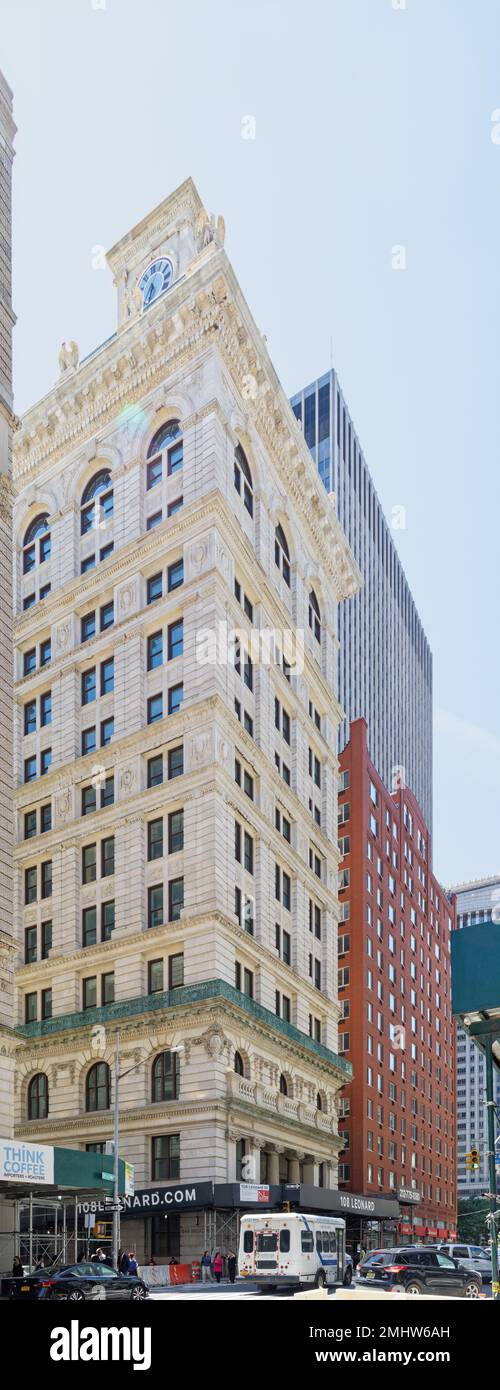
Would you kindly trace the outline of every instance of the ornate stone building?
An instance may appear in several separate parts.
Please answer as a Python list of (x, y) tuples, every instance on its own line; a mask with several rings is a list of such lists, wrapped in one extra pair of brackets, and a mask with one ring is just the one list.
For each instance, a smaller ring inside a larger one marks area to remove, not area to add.
[[(134, 1164), (136, 1187), (192, 1182), (307, 1182), (334, 1188), (337, 1174), (337, 1095), (349, 1069), (337, 1050), (337, 728), (341, 713), (335, 693), (337, 604), (359, 584), (358, 571), (225, 252), (223, 220), (208, 218), (190, 179), (116, 245), (107, 257), (119, 298), (117, 332), (81, 362), (75, 342), (61, 348), (57, 385), (24, 418), (15, 449), (15, 702), (17, 1021), (22, 1039), (17, 1053), (16, 1134), (75, 1147), (102, 1145), (112, 1137), (112, 1080), (117, 1031), (121, 1050), (120, 1152)], [(132, 1238), (140, 1253), (198, 1255), (200, 1235), (192, 1214), (135, 1224)]]
[(12, 113), (12, 93), (0, 72), (0, 1135), (8, 1138), (12, 1134), (13, 1040), (13, 978), (14, 956), (12, 909), (12, 556), (11, 442), (13, 423), (12, 370), (12, 331), (15, 320), (12, 308), (12, 279), (11, 194), (15, 128)]

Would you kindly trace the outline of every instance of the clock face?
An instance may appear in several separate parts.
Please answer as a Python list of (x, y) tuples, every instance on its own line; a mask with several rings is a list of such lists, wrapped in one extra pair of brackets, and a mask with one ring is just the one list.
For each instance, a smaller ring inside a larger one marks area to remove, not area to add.
[(158, 296), (170, 286), (173, 274), (172, 262), (168, 259), (163, 257), (154, 261), (143, 274), (139, 282), (139, 288), (142, 293), (144, 308), (148, 307)]

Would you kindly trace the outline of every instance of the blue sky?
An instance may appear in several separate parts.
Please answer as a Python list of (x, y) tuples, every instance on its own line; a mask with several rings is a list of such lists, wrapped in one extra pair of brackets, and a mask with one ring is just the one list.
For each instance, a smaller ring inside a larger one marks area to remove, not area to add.
[[(13, 89), (18, 127), (15, 190), (16, 409), (21, 412), (55, 383), (59, 342), (75, 338), (82, 356), (114, 329), (114, 292), (109, 272), (92, 269), (92, 249), (112, 243), (191, 173), (208, 208), (226, 217), (228, 252), (287, 393), (336, 365), (382, 504), (406, 506), (407, 525), (394, 535), (435, 658), (435, 869), (446, 883), (500, 871), (499, 824), (500, 774), (498, 590), (500, 308), (499, 304), (500, 144), (494, 140), (493, 112), (500, 109), (500, 8), (496, 0), (407, 0), (395, 9), (392, 0), (217, 0), (176, 7), (150, 0), (2, 0), (2, 66)], [(392, 269), (394, 246), (405, 247), (406, 270)], [(255, 139), (242, 139), (249, 115), (255, 122)]]

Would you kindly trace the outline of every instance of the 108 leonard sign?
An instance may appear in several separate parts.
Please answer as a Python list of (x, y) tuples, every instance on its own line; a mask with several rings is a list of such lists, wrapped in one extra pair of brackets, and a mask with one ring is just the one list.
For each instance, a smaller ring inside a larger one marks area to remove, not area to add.
[[(178, 1210), (185, 1208), (193, 1209), (211, 1205), (213, 1201), (213, 1186), (211, 1182), (205, 1183), (183, 1184), (139, 1190), (133, 1195), (120, 1198), (120, 1209), (123, 1216), (142, 1217), (155, 1214), (165, 1208)], [(99, 1213), (109, 1212), (111, 1203), (97, 1200), (88, 1200), (80, 1203), (78, 1209), (80, 1214)]]

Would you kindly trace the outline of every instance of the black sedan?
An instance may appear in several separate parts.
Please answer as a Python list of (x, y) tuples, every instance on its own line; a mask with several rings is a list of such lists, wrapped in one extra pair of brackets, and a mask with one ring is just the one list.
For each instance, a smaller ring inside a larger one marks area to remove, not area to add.
[(365, 1285), (415, 1295), (425, 1294), (455, 1297), (478, 1298), (481, 1292), (481, 1275), (467, 1270), (456, 1260), (435, 1250), (424, 1247), (405, 1247), (371, 1252), (357, 1268), (358, 1287)]
[(81, 1263), (75, 1265), (59, 1266), (40, 1270), (11, 1282), (10, 1299), (38, 1299), (79, 1301), (86, 1300), (142, 1300), (148, 1297), (148, 1289), (143, 1280), (135, 1276), (123, 1275), (108, 1265), (95, 1262)]

